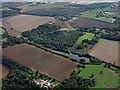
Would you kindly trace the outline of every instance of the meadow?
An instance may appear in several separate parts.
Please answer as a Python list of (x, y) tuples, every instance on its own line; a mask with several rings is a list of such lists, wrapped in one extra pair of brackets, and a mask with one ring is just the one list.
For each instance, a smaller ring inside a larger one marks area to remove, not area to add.
[[(79, 75), (85, 78), (90, 78), (93, 73), (93, 78), (94, 78), (96, 82), (96, 86), (92, 88), (116, 88), (118, 84), (118, 74), (114, 71), (111, 70), (111, 69), (104, 67), (105, 64), (104, 63), (100, 65), (85, 65), (86, 67), (84, 68), (80, 68), (80, 70), (82, 70)], [(101, 72), (102, 70), (102, 74)]]
[(84, 17), (88, 18), (95, 19), (107, 22), (114, 23), (112, 22), (116, 20), (112, 18), (98, 17), (96, 17), (97, 13), (101, 11), (105, 11), (110, 10), (110, 7), (107, 7), (107, 8), (100, 10), (102, 9), (96, 9), (89, 11), (90, 10), (80, 13), (81, 14), (80, 17)]
[(94, 38), (94, 34), (90, 33), (86, 33), (82, 36), (80, 37), (79, 38), (73, 46), (73, 48), (77, 48), (81, 43), (84, 39), (92, 40)]

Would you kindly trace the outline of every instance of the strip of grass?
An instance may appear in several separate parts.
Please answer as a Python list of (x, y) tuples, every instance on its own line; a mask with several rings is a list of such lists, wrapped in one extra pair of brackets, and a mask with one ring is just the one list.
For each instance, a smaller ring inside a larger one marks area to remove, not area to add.
[[(80, 70), (82, 70), (79, 75), (85, 78), (90, 78), (91, 74), (93, 74), (93, 78), (94, 78), (96, 82), (96, 86), (93, 88), (116, 88), (118, 84), (118, 76), (115, 71), (110, 70), (109, 68), (103, 67), (104, 65), (104, 63), (100, 65), (84, 65), (87, 67), (83, 68), (80, 68)], [(104, 72), (100, 74), (101, 71), (102, 71)]]
[(72, 19), (68, 21), (72, 21), (79, 18), (77, 17), (75, 17)]
[(83, 36), (79, 37), (79, 38), (75, 44), (74, 44), (73, 48), (76, 49), (81, 43), (84, 39), (92, 40), (94, 38), (94, 34), (90, 33), (85, 33)]

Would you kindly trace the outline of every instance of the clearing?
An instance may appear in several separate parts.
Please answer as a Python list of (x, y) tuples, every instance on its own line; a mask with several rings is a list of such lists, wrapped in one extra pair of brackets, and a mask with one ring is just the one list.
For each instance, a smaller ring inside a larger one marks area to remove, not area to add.
[(79, 37), (79, 38), (74, 45), (73, 48), (77, 48), (81, 43), (84, 39), (92, 40), (94, 38), (94, 34), (90, 33), (85, 33), (83, 36)]

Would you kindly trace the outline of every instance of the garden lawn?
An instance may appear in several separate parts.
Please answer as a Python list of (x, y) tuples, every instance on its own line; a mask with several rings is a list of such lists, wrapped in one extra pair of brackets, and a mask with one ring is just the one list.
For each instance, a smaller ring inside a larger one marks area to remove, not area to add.
[[(93, 78), (94, 78), (96, 82), (96, 86), (92, 88), (116, 88), (118, 84), (118, 76), (115, 71), (113, 71), (110, 69), (102, 66), (104, 66), (104, 63), (100, 65), (84, 65), (87, 67), (83, 68), (80, 68), (80, 70), (82, 70), (79, 75), (85, 78), (90, 78), (91, 74), (93, 74)], [(103, 71), (103, 72), (101, 75), (100, 72)]]
[(79, 38), (73, 46), (74, 49), (76, 49), (81, 43), (84, 39), (92, 40), (94, 38), (94, 34), (90, 33), (85, 33), (83, 36), (79, 37)]

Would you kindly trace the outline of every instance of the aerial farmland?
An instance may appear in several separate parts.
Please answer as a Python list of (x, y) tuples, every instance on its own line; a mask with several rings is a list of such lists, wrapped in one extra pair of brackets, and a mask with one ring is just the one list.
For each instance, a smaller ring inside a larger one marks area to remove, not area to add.
[(118, 8), (119, 6), (117, 2), (105, 1), (78, 1), (74, 2), (72, 1), (70, 2), (3, 2), (3, 6), (0, 7), (0, 11), (2, 14), (0, 18), (1, 24), (0, 31), (2, 46), (1, 44), (2, 56), (2, 61), (0, 65), (0, 69), (3, 71), (0, 74), (2, 82), (2, 89), (16, 89), (20, 88), (24, 89), (43, 89), (47, 90), (52, 89), (61, 90), (68, 89), (72, 90), (81, 89), (85, 89), (83, 90), (90, 89), (104, 88), (110, 89), (112, 88), (117, 90), (120, 86), (120, 79), (119, 75), (120, 71), (120, 65), (118, 61), (119, 57), (119, 52), (120, 33), (120, 29), (118, 26)]
[[(7, 56), (11, 58), (17, 62), (18, 62), (23, 65), (25, 65), (33, 69), (33, 70), (37, 70), (42, 73), (44, 73), (48, 75), (52, 76), (61, 81), (62, 80), (63, 80), (68, 77), (69, 77), (69, 76), (72, 71), (78, 69), (76, 68), (77, 64), (74, 63), (61, 57), (54, 55), (51, 54), (34, 47), (26, 44), (21, 44), (23, 45), (19, 45), (12, 47), (8, 47), (10, 48), (3, 49), (3, 55)], [(12, 54), (11, 52), (12, 50)]]

